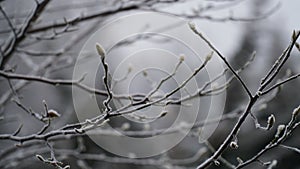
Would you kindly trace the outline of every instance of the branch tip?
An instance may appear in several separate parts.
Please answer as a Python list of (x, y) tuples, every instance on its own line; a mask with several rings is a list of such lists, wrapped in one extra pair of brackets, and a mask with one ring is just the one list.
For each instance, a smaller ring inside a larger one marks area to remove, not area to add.
[(103, 59), (106, 55), (105, 49), (98, 43), (96, 43), (96, 48), (99, 56), (103, 57)]

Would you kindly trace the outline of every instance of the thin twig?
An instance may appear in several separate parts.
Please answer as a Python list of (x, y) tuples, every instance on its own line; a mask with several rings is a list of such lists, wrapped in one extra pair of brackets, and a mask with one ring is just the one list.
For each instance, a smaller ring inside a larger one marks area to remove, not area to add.
[(235, 76), (242, 85), (246, 92), (247, 92), (248, 96), (252, 98), (253, 97), (250, 91), (245, 83), (233, 68), (229, 63), (227, 60), (220, 52), (207, 38), (203, 36), (203, 34), (198, 31), (196, 27), (193, 23), (190, 23), (189, 25), (192, 31), (197, 35), (204, 41), (205, 41), (206, 44), (220, 57), (229, 69)]
[(40, 82), (57, 86), (58, 85), (73, 85), (78, 87), (81, 89), (90, 93), (93, 93), (101, 95), (107, 96), (107, 94), (105, 91), (89, 87), (81, 82), (82, 80), (83, 82), (84, 77), (83, 77), (78, 80), (73, 80), (55, 79), (51, 79), (39, 76), (28, 75), (22, 74), (10, 73), (3, 71), (0, 70), (0, 76), (2, 76), (8, 79), (14, 79), (23, 80)]

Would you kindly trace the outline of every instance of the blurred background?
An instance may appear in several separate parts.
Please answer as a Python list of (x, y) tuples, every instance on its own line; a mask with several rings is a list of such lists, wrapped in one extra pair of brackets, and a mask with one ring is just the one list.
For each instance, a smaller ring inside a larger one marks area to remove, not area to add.
[[(240, 74), (250, 89), (254, 93), (260, 85), (260, 80), (267, 72), (289, 44), (293, 30), (300, 30), (299, 9), (300, 1), (294, 0), (285, 1), (273, 0), (142, 0), (72, 0), (64, 1), (54, 0), (46, 1), (1, 0), (0, 26), (1, 64), (0, 85), (0, 135), (17, 132), (17, 136), (26, 136), (39, 132), (44, 125), (34, 114), (44, 114), (44, 99), (49, 108), (59, 112), (61, 116), (52, 120), (51, 125), (46, 131), (50, 131), (78, 121), (74, 108), (71, 85), (58, 85), (19, 78), (6, 78), (5, 73), (21, 74), (26, 76), (43, 77), (51, 79), (72, 79), (75, 64), (80, 52), (88, 39), (101, 27), (120, 17), (147, 11), (166, 13), (184, 19), (181, 23), (162, 29), (161, 33), (187, 26), (187, 21), (192, 20), (197, 26), (209, 39), (228, 59), (233, 68), (239, 69), (250, 59), (255, 50), (257, 55), (252, 63)], [(218, 148), (229, 133), (237, 120), (237, 116), (221, 121), (206, 143), (198, 143), (199, 128), (195, 127), (181, 142), (168, 151), (150, 158), (133, 160), (112, 154), (98, 146), (87, 136), (65, 137), (50, 141), (57, 159), (75, 168), (194, 168), (212, 154), (214, 148)], [(46, 159), (51, 156), (49, 148), (43, 140), (22, 143), (8, 139), (0, 139), (0, 168), (55, 168), (55, 166), (43, 163), (34, 156), (39, 153)], [(272, 114), (276, 117), (275, 126), (290, 121), (292, 110), (300, 104), (299, 78), (284, 85), (278, 93), (273, 93), (262, 99), (270, 100), (256, 105), (253, 112), (262, 126), (266, 126), (268, 117)], [(242, 127), (238, 136), (238, 149), (228, 148), (222, 156), (229, 164), (238, 165), (238, 159), (248, 160), (272, 140), (276, 131), (276, 126), (269, 131), (256, 129), (253, 119), (248, 117)], [(137, 38), (132, 40), (137, 42), (120, 44), (120, 48), (110, 52), (111, 59), (107, 59), (110, 65), (116, 65), (122, 61), (120, 54), (125, 55), (127, 49), (134, 50), (144, 45), (165, 47), (175, 52), (178, 57), (182, 53), (187, 54), (184, 48), (178, 47), (177, 41), (159, 39), (149, 42), (139, 42)], [(238, 112), (247, 104), (248, 97), (238, 81), (233, 80), (222, 97), (226, 97), (223, 104), (215, 106), (223, 111), (223, 115)], [(277, 160), (277, 164), (274, 168), (300, 169), (300, 157), (299, 153), (278, 147), (266, 153), (259, 159), (263, 162)], [(165, 128), (176, 117), (176, 113), (168, 116), (167, 120), (163, 121), (152, 122), (149, 127), (147, 123), (137, 124), (130, 121), (130, 117), (113, 118), (109, 124), (121, 130), (144, 130)], [(279, 74), (278, 79), (286, 77), (287, 72), (295, 75), (300, 72), (299, 51), (293, 50), (289, 59)], [(185, 37), (190, 44), (196, 46), (198, 51), (210, 52), (203, 42), (193, 40), (198, 37), (184, 28), (180, 33), (180, 37)], [(286, 145), (300, 148), (299, 141), (299, 129), (296, 129), (291, 137), (284, 141)], [(146, 93), (150, 90), (145, 87), (148, 82), (142, 83), (143, 77), (139, 77), (138, 83), (130, 89), (133, 93), (141, 91)], [(85, 54), (82, 59), (82, 63), (92, 61), (95, 52)], [(206, 73), (195, 77), (198, 84), (204, 84), (207, 80)], [(258, 161), (244, 168), (269, 168)], [(185, 56), (185, 61), (191, 64), (200, 62), (197, 58)], [(222, 161), (219, 166), (211, 164), (210, 168), (231, 168)], [(174, 87), (172, 82), (165, 85), (161, 92), (163, 93)], [(159, 80), (162, 76), (149, 71), (148, 76), (153, 76), (155, 81)], [(218, 73), (225, 67), (217, 65), (209, 65)], [(165, 67), (173, 67), (175, 63), (167, 60), (163, 62)], [(82, 109), (88, 112), (96, 111), (87, 105), (83, 105)], [(103, 83), (95, 83), (95, 88), (105, 90)], [(108, 40), (118, 35), (108, 33), (103, 39)], [(97, 96), (97, 101), (101, 103), (107, 98), (102, 95)], [(203, 98), (203, 105), (209, 104), (211, 98)], [(99, 77), (103, 76), (103, 71), (101, 67), (96, 72)], [(121, 27), (120, 30), (134, 29), (135, 25), (131, 27)], [(173, 106), (171, 111), (176, 111), (179, 107)], [(90, 97), (89, 93), (85, 93), (86, 97)], [(228, 73), (227, 78), (232, 75)], [(154, 116), (160, 114), (156, 112)]]

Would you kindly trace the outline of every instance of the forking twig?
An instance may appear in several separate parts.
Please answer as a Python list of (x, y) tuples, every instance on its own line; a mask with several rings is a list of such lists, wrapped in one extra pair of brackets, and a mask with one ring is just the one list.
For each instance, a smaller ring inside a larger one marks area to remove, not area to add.
[[(244, 112), (240, 117), (233, 128), (230, 133), (219, 147), (215, 152), (214, 154), (196, 168), (199, 169), (203, 169), (207, 167), (221, 156), (221, 155), (226, 149), (230, 143), (233, 138), (237, 135), (240, 128), (244, 122), (246, 118), (251, 112), (252, 108), (262, 94), (263, 90), (268, 84), (272, 82), (272, 81), (279, 72), (281, 69), (283, 65), (290, 56), (293, 46), (295, 46), (296, 42), (300, 35), (300, 31), (294, 31), (292, 35), (292, 38), (291, 43), (285, 52), (279, 58), (276, 62), (280, 62), (281, 63), (274, 67), (276, 68), (271, 68), (271, 69), (270, 73), (269, 71), (266, 76), (270, 76), (270, 78), (261, 84), (257, 91), (255, 95), (253, 97), (252, 95), (245, 83), (244, 83), (240, 77), (233, 69), (227, 61), (225, 57), (213, 46), (211, 42), (207, 39), (197, 30), (195, 25), (190, 23), (190, 27), (192, 31), (208, 44), (218, 55), (221, 58), (231, 71), (237, 78), (240, 82), (248, 94), (249, 98), (249, 101), (247, 106)], [(285, 83), (289, 81), (291, 80), (286, 80)]]

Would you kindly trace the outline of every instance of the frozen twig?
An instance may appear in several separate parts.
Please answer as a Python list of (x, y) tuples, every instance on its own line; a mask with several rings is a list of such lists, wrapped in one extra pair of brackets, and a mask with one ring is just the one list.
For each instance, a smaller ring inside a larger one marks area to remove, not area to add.
[(96, 44), (96, 48), (99, 56), (100, 56), (102, 65), (103, 65), (104, 71), (103, 79), (104, 85), (108, 95), (107, 96), (106, 100), (103, 101), (103, 105), (105, 106), (105, 114), (109, 115), (109, 114), (112, 109), (109, 104), (112, 99), (113, 95), (113, 94), (110, 88), (108, 80), (109, 76), (109, 70), (108, 65), (105, 59), (106, 59), (106, 54), (105, 50), (100, 44)]
[(250, 91), (245, 83), (233, 68), (229, 63), (226, 58), (226, 57), (222, 55), (218, 49), (205, 37), (204, 36), (203, 34), (198, 31), (195, 25), (196, 24), (190, 23), (189, 24), (189, 25), (192, 31), (197, 35), (212, 49), (223, 61), (229, 69), (235, 76), (242, 85), (245, 90), (247, 93), (249, 97), (253, 97)]
[[(281, 63), (275, 68), (271, 68), (271, 73), (267, 72), (267, 77), (270, 73), (270, 77), (259, 86), (255, 95), (253, 97), (250, 92), (249, 95), (249, 101), (247, 106), (243, 113), (233, 128), (230, 133), (219, 147), (214, 154), (196, 168), (199, 169), (203, 169), (207, 167), (212, 164), (215, 160), (217, 160), (220, 155), (224, 152), (229, 145), (233, 137), (236, 136), (240, 128), (249, 114), (251, 114), (252, 108), (256, 102), (257, 102), (261, 95), (263, 89), (270, 83), (271, 83), (274, 78), (282, 67), (283, 65), (289, 57), (291, 53), (291, 51), (296, 42), (299, 37), (300, 33), (299, 31), (294, 31), (292, 37), (291, 44), (283, 58)], [(201, 33), (198, 32), (194, 26), (195, 25), (190, 25), (192, 30), (201, 37), (213, 48), (214, 48), (208, 40), (203, 37)], [(246, 86), (243, 88), (248, 92), (248, 88)], [(245, 85), (242, 81), (240, 81), (242, 85)], [(226, 63), (227, 63), (226, 60), (222, 60)], [(233, 72), (235, 74), (236, 74), (234, 70)], [(238, 74), (237, 77), (239, 77)]]

